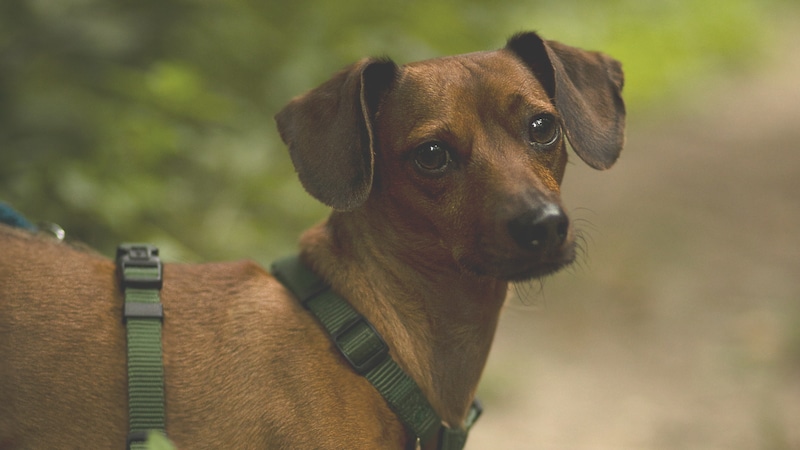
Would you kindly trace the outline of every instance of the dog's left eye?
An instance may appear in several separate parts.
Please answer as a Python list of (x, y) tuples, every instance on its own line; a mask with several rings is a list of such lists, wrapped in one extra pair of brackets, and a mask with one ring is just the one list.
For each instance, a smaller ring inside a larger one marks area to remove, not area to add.
[(560, 128), (556, 119), (551, 114), (544, 114), (534, 117), (531, 121), (529, 131), (529, 138), (531, 143), (545, 147), (552, 145), (557, 141), (560, 135)]
[(418, 147), (415, 151), (415, 162), (418, 168), (426, 172), (436, 174), (443, 172), (451, 161), (450, 151), (445, 144), (438, 142), (429, 142)]

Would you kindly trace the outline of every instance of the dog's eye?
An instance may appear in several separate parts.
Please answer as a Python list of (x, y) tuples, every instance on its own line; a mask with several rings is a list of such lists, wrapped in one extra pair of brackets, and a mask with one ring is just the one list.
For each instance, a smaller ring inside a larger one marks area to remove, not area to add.
[(450, 153), (446, 145), (439, 142), (429, 142), (418, 147), (415, 151), (415, 162), (418, 168), (426, 172), (435, 173), (439, 173), (443, 172), (451, 161)]
[(552, 115), (547, 114), (543, 114), (533, 118), (530, 124), (529, 133), (529, 138), (531, 143), (546, 147), (555, 143), (558, 139), (560, 135), (560, 128), (557, 121)]

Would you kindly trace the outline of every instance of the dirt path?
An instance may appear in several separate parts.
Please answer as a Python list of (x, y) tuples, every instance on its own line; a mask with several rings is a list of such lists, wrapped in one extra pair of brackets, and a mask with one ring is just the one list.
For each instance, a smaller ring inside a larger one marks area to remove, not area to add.
[(594, 172), (577, 162), (568, 169), (564, 197), (587, 232), (590, 258), (581, 267), (548, 280), (535, 301), (512, 302), (505, 314), (481, 389), (488, 410), (470, 438), (471, 449), (800, 449), (800, 74), (800, 34), (796, 33), (782, 43), (789, 57), (755, 75), (719, 82), (684, 109), (657, 123), (643, 124), (631, 119), (625, 153), (617, 166), (605, 173)]

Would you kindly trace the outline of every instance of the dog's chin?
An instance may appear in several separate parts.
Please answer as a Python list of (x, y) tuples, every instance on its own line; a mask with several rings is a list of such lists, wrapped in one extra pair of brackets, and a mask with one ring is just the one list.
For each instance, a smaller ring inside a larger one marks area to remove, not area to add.
[(522, 282), (544, 277), (555, 273), (565, 268), (574, 262), (575, 257), (573, 252), (567, 252), (567, 254), (561, 255), (557, 258), (549, 259), (545, 261), (541, 260), (511, 259), (501, 260), (497, 260), (492, 263), (474, 264), (470, 264), (466, 261), (462, 261), (462, 266), (472, 273), (481, 276), (487, 276), (509, 282)]
[(558, 262), (538, 264), (531, 267), (517, 267), (504, 271), (499, 271), (495, 276), (500, 279), (511, 282), (522, 282), (540, 278), (553, 274), (568, 266), (573, 261), (561, 261), (563, 262)]

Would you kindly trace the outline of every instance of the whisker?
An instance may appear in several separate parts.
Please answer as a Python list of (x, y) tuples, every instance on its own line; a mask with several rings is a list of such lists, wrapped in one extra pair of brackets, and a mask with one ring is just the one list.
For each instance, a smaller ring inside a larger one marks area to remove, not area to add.
[(508, 308), (519, 311), (539, 311), (545, 308), (547, 303), (544, 291), (544, 277), (530, 280), (512, 283), (513, 297), (511, 302), (508, 302)]
[(586, 213), (594, 215), (596, 213), (592, 210), (587, 208), (575, 208), (572, 212), (575, 217), (571, 220), (574, 228), (576, 259), (567, 269), (570, 274), (575, 274), (579, 271), (584, 271), (588, 269), (589, 263), (589, 247), (594, 241), (590, 232), (599, 232), (599, 230), (589, 219), (585, 217)]

